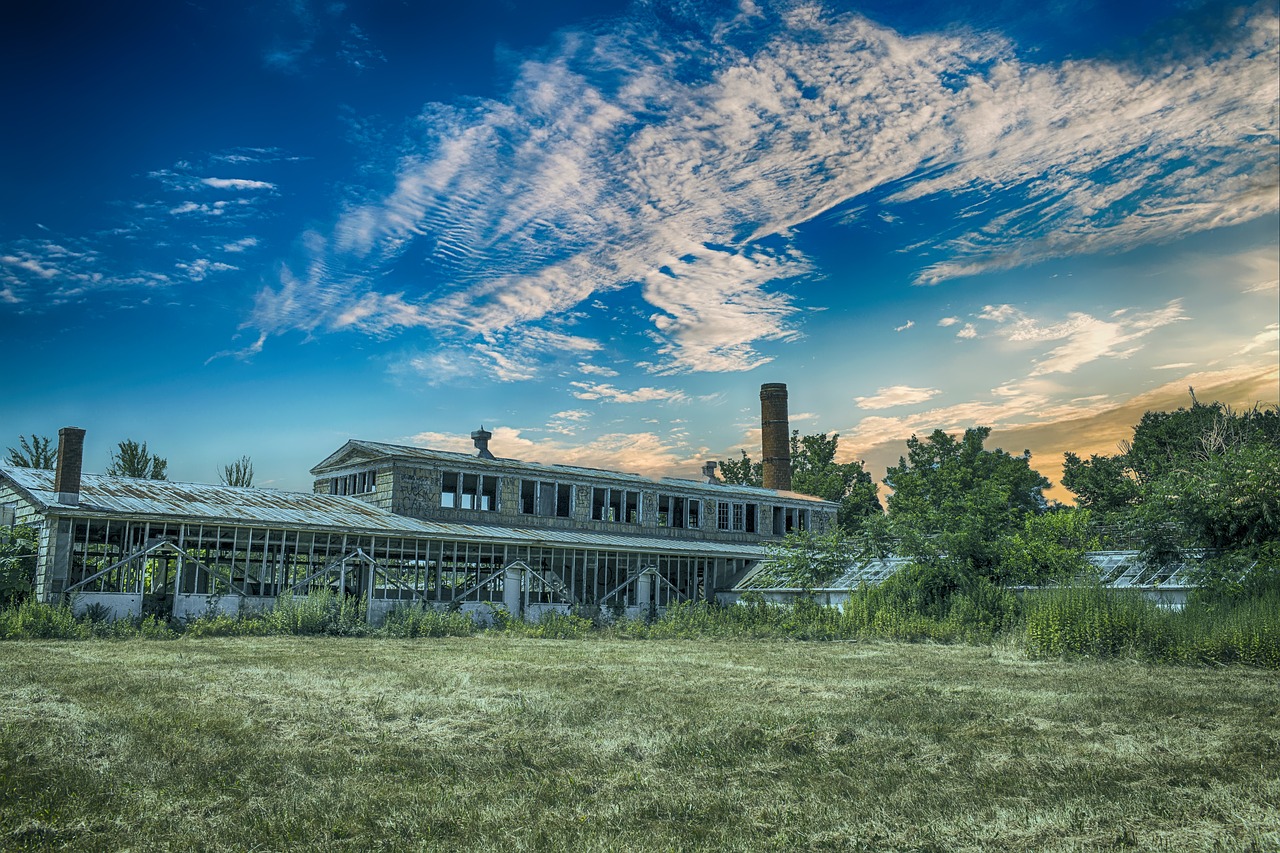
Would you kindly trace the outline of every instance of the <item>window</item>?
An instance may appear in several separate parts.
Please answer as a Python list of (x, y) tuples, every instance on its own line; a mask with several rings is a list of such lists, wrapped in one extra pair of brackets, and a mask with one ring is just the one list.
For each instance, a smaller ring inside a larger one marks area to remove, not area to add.
[(352, 495), (369, 493), (376, 490), (376, 471), (364, 471), (353, 474), (332, 478), (329, 484), (329, 493), (333, 495)]
[(498, 477), (494, 476), (452, 472), (443, 472), (442, 476), (441, 497), (441, 507), (487, 511), (497, 511), (497, 501)]
[(596, 520), (620, 522), (635, 524), (640, 523), (641, 502), (639, 492), (619, 489), (592, 488), (592, 518)]
[(572, 510), (572, 487), (568, 484), (531, 480), (521, 480), (520, 512), (524, 514), (553, 517), (571, 518)]
[(775, 507), (774, 512), (774, 534), (783, 535), (794, 530), (810, 530), (810, 511), (806, 509), (801, 509), (785, 507)]
[(689, 499), (680, 496), (664, 495), (658, 495), (657, 522), (658, 526), (677, 528), (698, 528), (701, 514), (701, 501), (697, 499)]
[(757, 505), (755, 504), (720, 501), (718, 505), (717, 522), (718, 529), (729, 531), (755, 533), (757, 528)]

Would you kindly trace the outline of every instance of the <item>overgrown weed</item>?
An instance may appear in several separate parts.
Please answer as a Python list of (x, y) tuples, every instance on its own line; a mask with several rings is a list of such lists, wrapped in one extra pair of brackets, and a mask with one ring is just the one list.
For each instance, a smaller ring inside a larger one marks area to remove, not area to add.
[(485, 629), (466, 613), (415, 606), (396, 607), (377, 628), (365, 621), (367, 601), (323, 591), (300, 597), (284, 596), (266, 611), (231, 615), (212, 607), (204, 616), (182, 623), (156, 618), (110, 620), (94, 609), (77, 618), (68, 604), (41, 604), (30, 599), (0, 610), (0, 639), (161, 639), (280, 635), (406, 638), (458, 637), (485, 633), (567, 640), (598, 636), (629, 640), (714, 639), (811, 641), (854, 641), (876, 639), (911, 642), (1020, 645), (1029, 658), (1128, 658), (1168, 664), (1236, 664), (1280, 670), (1280, 589), (1251, 598), (1196, 596), (1181, 610), (1164, 609), (1135, 592), (1085, 585), (1030, 592), (1023, 598), (989, 583), (972, 584), (928, 606), (910, 582), (852, 590), (841, 608), (826, 606), (807, 596), (785, 604), (770, 603), (760, 594), (747, 593), (736, 606), (704, 602), (677, 603), (660, 613), (631, 618), (582, 607), (566, 613), (550, 610), (531, 623), (515, 617), (498, 604), (491, 607), (492, 624)]

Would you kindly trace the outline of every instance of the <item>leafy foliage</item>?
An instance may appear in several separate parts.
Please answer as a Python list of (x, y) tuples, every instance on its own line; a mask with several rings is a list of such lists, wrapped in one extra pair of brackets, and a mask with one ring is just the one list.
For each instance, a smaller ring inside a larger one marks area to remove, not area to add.
[(820, 532), (803, 530), (790, 533), (777, 543), (770, 543), (766, 546), (773, 569), (780, 578), (785, 578), (787, 584), (809, 589), (825, 585), (843, 573), (853, 564), (856, 554), (853, 540), (837, 525)]
[(880, 515), (883, 511), (877, 495), (876, 483), (861, 461), (841, 463), (835, 461), (839, 443), (839, 433), (826, 434), (818, 433), (801, 437), (798, 431), (793, 431), (791, 438), (792, 476), (792, 487), (794, 491), (839, 503), (838, 521), (846, 530), (855, 531), (866, 517)]
[(237, 487), (251, 487), (254, 475), (254, 470), (252, 462), (249, 456), (245, 455), (239, 459), (223, 466), (219, 473), (220, 481), (225, 485)]
[(1077, 493), (1077, 505), (1099, 510), (1101, 521), (1130, 528), (1150, 561), (1169, 560), (1186, 548), (1206, 548), (1218, 551), (1250, 550), (1280, 539), (1280, 409), (1257, 406), (1240, 413), (1221, 403), (1201, 404), (1192, 394), (1192, 405), (1172, 412), (1146, 412), (1135, 427), (1132, 440), (1122, 444), (1122, 453), (1112, 457), (1094, 456), (1084, 463), (1072, 453), (1065, 456), (1063, 484)]
[(753, 462), (745, 450), (741, 450), (741, 459), (735, 460), (724, 460), (719, 463), (720, 477), (725, 483), (737, 485), (744, 485), (760, 487), (763, 483), (762, 462)]
[[(847, 530), (855, 531), (865, 519), (882, 513), (875, 482), (861, 461), (842, 463), (836, 461), (839, 444), (839, 434), (816, 433), (803, 436), (795, 429), (790, 436), (792, 490), (840, 504), (837, 521)], [(731, 484), (761, 486), (763, 482), (762, 463), (752, 461), (747, 451), (741, 450), (741, 459), (720, 461), (721, 480)]]
[(29, 442), (26, 436), (19, 436), (19, 448), (8, 447), (7, 461), (11, 466), (51, 470), (56, 466), (56, 447), (48, 437), (32, 434)]
[(19, 525), (9, 529), (0, 529), (0, 606), (24, 600), (34, 589), (37, 559), (37, 545), (35, 531), (30, 527)]
[(923, 441), (914, 435), (908, 441), (908, 455), (889, 471), (885, 481), (894, 491), (889, 500), (888, 524), (902, 554), (930, 566), (950, 565), (952, 577), (973, 576), (1000, 579), (1001, 541), (1023, 529), (1026, 517), (1046, 511), (1043, 490), (1051, 484), (1030, 466), (1030, 455), (1014, 456), (1000, 450), (988, 451), (982, 447), (991, 430), (987, 427), (969, 428), (959, 440), (938, 429)]
[(107, 475), (156, 480), (166, 480), (167, 460), (149, 452), (146, 442), (138, 443), (130, 438), (119, 442), (118, 451), (111, 452), (111, 462), (106, 471)]
[(1140, 499), (1140, 488), (1138, 482), (1131, 474), (1123, 457), (1093, 455), (1086, 461), (1069, 451), (1065, 456), (1062, 485), (1076, 494), (1078, 506), (1097, 512), (1104, 517), (1111, 517), (1129, 511)]

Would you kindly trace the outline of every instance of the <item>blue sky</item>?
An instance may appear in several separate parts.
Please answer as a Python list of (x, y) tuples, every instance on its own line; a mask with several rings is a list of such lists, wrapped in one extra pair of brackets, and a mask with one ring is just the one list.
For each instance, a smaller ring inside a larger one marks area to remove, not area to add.
[(509, 457), (695, 477), (702, 460), (758, 449), (758, 385), (787, 382), (794, 428), (840, 433), (842, 449), (881, 477), (911, 434), (989, 424), (1000, 447), (1033, 450), (1036, 468), (1056, 479), (1063, 450), (1110, 452), (1144, 410), (1185, 404), (1187, 390), (1240, 405), (1279, 400), (1277, 332), (1280, 225), (1276, 3), (888, 3), (646, 2), (294, 3), (9, 4), (0, 20), (0, 77), (8, 131), (0, 137), (0, 329), (11, 362), (0, 412), (0, 446), (68, 424), (87, 428), (87, 470), (102, 470), (117, 440), (135, 437), (169, 459), (172, 479), (214, 481), (220, 464), (250, 454), (260, 484), (306, 489), (309, 468), (351, 436), (461, 450), (480, 423), (495, 431), (494, 452)]

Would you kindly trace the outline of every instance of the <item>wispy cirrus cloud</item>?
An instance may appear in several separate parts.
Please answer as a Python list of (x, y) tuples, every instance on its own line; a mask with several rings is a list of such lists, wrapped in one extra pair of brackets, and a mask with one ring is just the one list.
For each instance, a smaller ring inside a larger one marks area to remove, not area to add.
[(581, 382), (575, 381), (569, 384), (579, 390), (572, 392), (575, 398), (586, 400), (599, 400), (618, 403), (641, 403), (663, 401), (682, 401), (688, 399), (684, 393), (678, 390), (649, 387), (644, 387), (629, 391), (616, 388), (610, 384)]
[(884, 409), (907, 405), (913, 405), (925, 402), (941, 393), (940, 389), (920, 388), (902, 385), (879, 388), (874, 395), (853, 397), (859, 408), (864, 409)]
[[(1150, 54), (1130, 58), (1036, 63), (999, 36), (954, 31), (907, 37), (860, 17), (816, 5), (762, 4), (730, 21), (706, 21), (699, 39), (627, 18), (592, 32), (562, 33), (554, 47), (525, 59), (505, 99), (457, 106), (433, 105), (416, 121), (421, 144), (403, 152), (393, 188), (342, 211), (328, 237), (311, 239), (310, 258), (259, 297), (253, 323), (266, 333), (341, 328), (353, 305), (368, 307), (360, 327), (380, 334), (419, 324), (438, 334), (479, 338), (545, 322), (604, 292), (635, 287), (648, 304), (655, 373), (746, 370), (769, 361), (760, 345), (798, 336), (798, 290), (783, 287), (813, 274), (814, 266), (792, 242), (793, 231), (822, 214), (876, 199), (882, 207), (971, 198), (974, 203), (953, 229), (919, 245), (925, 261), (915, 280), (927, 284), (1079, 253), (1108, 252), (1248, 220), (1276, 211), (1276, 13), (1264, 4), (1240, 12), (1216, 43), (1171, 37)], [(439, 272), (429, 280), (406, 275), (397, 265), (411, 247)], [(1068, 369), (1070, 358), (1063, 353), (1045, 370)], [(957, 336), (976, 337), (976, 327), (966, 324)], [(400, 301), (386, 299), (390, 280)]]
[[(230, 176), (236, 170), (257, 170), (273, 164), (300, 160), (278, 149), (239, 148), (174, 163), (171, 167), (151, 171), (144, 176), (154, 183), (145, 197), (115, 203), (116, 219), (97, 231), (76, 235), (57, 234), (43, 225), (37, 226), (44, 236), (0, 243), (0, 285), (9, 296), (2, 301), (32, 312), (74, 300), (96, 290), (149, 290), (185, 281), (200, 282), (213, 273), (238, 269), (229, 259), (260, 246), (260, 238), (243, 234), (268, 215), (267, 207), (279, 194), (279, 184), (262, 179)], [(139, 246), (148, 247), (146, 266), (127, 265), (140, 255)]]
[(1033, 344), (1063, 341), (1037, 360), (1030, 376), (1073, 372), (1083, 365), (1102, 358), (1127, 358), (1142, 348), (1140, 340), (1161, 327), (1187, 319), (1180, 299), (1173, 299), (1161, 308), (1148, 311), (1117, 310), (1107, 319), (1100, 319), (1083, 312), (1071, 312), (1065, 320), (1046, 324), (1010, 305), (986, 306), (978, 317), (995, 324), (990, 334), (1014, 343)]
[[(636, 473), (655, 478), (673, 474), (693, 475), (699, 462), (690, 456), (691, 449), (678, 442), (673, 442), (650, 432), (605, 434), (583, 443), (527, 437), (522, 429), (509, 427), (494, 427), (490, 447), (497, 457), (536, 462), (598, 468)], [(434, 432), (424, 432), (399, 440), (434, 449), (467, 453), (475, 451), (469, 435)]]

